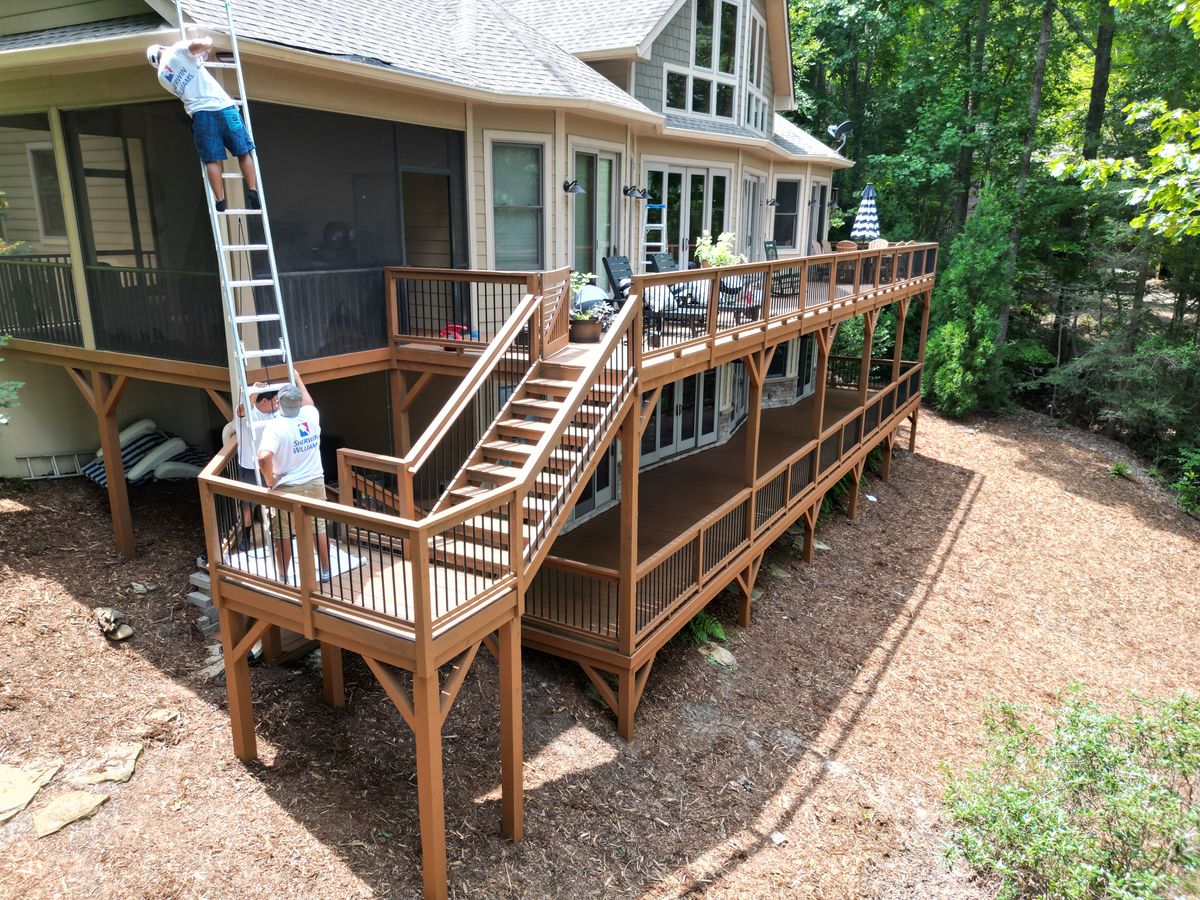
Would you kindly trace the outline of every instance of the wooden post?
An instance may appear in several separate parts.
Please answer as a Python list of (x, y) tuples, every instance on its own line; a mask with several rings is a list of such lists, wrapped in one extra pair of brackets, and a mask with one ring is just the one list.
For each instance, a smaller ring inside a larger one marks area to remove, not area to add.
[(618, 636), (621, 654), (630, 658), (633, 654), (637, 629), (638, 496), (641, 433), (640, 422), (641, 402), (639, 396), (639, 402), (633, 405), (620, 427), (619, 436), (621, 459), (619, 542), (619, 623)]
[(424, 897), (428, 900), (445, 900), (448, 893), (445, 835), (441, 731), (440, 682), (436, 667), (430, 675), (413, 675), (413, 704), (419, 815), (423, 871)]
[[(90, 396), (85, 393), (96, 416), (103, 451), (109, 503), (117, 552), (122, 559), (129, 559), (135, 554), (135, 546), (125, 473), (121, 461), (121, 451), (116, 413), (119, 402), (129, 383), (127, 376), (119, 376), (114, 383), (109, 374), (93, 370), (91, 374)], [(76, 372), (73, 378), (78, 385), (80, 376)]]
[(343, 674), (343, 661), (341, 648), (329, 643), (322, 642), (320, 648), (322, 667), (323, 695), (325, 703), (334, 708), (343, 708), (345, 704), (345, 696)]
[(849, 497), (847, 513), (847, 519), (852, 520), (856, 519), (859, 492), (864, 463), (863, 461), (851, 468), (850, 474), (852, 475), (852, 489)]
[(908, 310), (912, 297), (907, 297), (899, 301), (897, 308), (897, 317), (895, 329), (895, 344), (892, 364), (891, 383), (898, 382), (903, 356), (903, 343)]
[(909, 453), (915, 453), (918, 419), (920, 408), (919, 406), (913, 410), (910, 418)]
[(924, 359), (930, 315), (931, 300), (932, 292), (927, 290), (922, 296), (922, 316), (919, 345), (917, 361), (922, 363)]
[(829, 352), (836, 332), (836, 328), (823, 328), (816, 332), (817, 359), (815, 380), (816, 388), (813, 409), (813, 431), (818, 444), (814, 458), (814, 482), (820, 470), (821, 454), (821, 438), (823, 430), (823, 421), (827, 390)]
[(237, 656), (236, 649), (246, 633), (244, 618), (221, 604), (218, 608), (224, 660), (228, 703), (235, 756), (246, 762), (257, 759), (257, 750), (246, 653)]
[(389, 403), (391, 414), (391, 432), (392, 446), (391, 451), (394, 456), (405, 456), (411, 445), (411, 433), (408, 412), (403, 406), (407, 391), (407, 378), (405, 373), (397, 369), (389, 369), (387, 373), (388, 383)]
[(524, 829), (522, 692), (520, 618), (515, 618), (499, 628), (498, 647), (501, 740), (502, 836), (514, 841), (522, 841)]
[(635, 674), (632, 668), (618, 671), (618, 690), (617, 694), (618, 704), (617, 712), (618, 732), (622, 739), (628, 742), (633, 740), (633, 729), (634, 719), (637, 703)]
[(863, 313), (864, 333), (862, 356), (860, 362), (860, 377), (857, 406), (861, 407), (865, 406), (869, 389), (869, 379), (875, 329), (878, 321), (879, 312), (876, 310)]
[(756, 351), (745, 358), (745, 365), (750, 378), (747, 419), (744, 429), (746, 443), (744, 459), (744, 485), (750, 489), (750, 495), (747, 507), (747, 534), (752, 542), (754, 537), (756, 514), (756, 497), (755, 486), (757, 478), (762, 406), (763, 383), (767, 365), (767, 351)]
[(881, 477), (882, 481), (887, 482), (890, 477), (890, 472), (895, 435), (894, 431), (884, 439), (880, 446), (883, 452), (881, 467)]
[(815, 530), (816, 510), (815, 507), (808, 511), (803, 515), (804, 531), (804, 546), (803, 561), (807, 564), (812, 564), (815, 535)]

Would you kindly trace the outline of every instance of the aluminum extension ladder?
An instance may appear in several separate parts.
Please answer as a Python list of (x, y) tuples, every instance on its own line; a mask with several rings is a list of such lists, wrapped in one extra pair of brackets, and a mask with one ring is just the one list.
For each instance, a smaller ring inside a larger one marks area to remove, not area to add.
[[(202, 161), (201, 172), (217, 255), (224, 313), (231, 335), (236, 380), (231, 381), (251, 423), (256, 456), (265, 420), (256, 423), (250, 415), (248, 367), (285, 365), (287, 380), (274, 380), (261, 390), (279, 390), (295, 383), (294, 364), (281, 294), (264, 188), (257, 152), (252, 150), (251, 156), (259, 200), (259, 209), (247, 208), (245, 185), (242, 185), (242, 208), (234, 208), (229, 190), (225, 192), (227, 206), (223, 212), (216, 211), (216, 200)], [(254, 140), (231, 0), (224, 1), (232, 61), (205, 61), (205, 68), (233, 70), (236, 78), (237, 96), (231, 98), (239, 108), (247, 134)], [(222, 166), (225, 185), (245, 180), (236, 159), (227, 158)], [(277, 347), (263, 347), (259, 340), (261, 326), (277, 323), (280, 341)], [(184, 21), (181, 0), (174, 0), (181, 40), (189, 40)], [(261, 224), (261, 241), (252, 241), (249, 224), (256, 221)], [(263, 254), (268, 262), (269, 272), (257, 278)]]

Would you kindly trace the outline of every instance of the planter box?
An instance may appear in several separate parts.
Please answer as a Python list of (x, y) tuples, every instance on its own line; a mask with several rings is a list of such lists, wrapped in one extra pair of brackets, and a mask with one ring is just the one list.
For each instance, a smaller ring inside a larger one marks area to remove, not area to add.
[(571, 320), (569, 327), (569, 340), (573, 343), (598, 343), (602, 333), (601, 324), (598, 320)]

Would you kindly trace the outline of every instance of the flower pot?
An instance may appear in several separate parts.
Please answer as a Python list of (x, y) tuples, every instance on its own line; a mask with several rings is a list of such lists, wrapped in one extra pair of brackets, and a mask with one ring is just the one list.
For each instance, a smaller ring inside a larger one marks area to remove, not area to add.
[(601, 322), (595, 319), (571, 320), (569, 326), (569, 340), (573, 343), (594, 343), (599, 342), (602, 333)]

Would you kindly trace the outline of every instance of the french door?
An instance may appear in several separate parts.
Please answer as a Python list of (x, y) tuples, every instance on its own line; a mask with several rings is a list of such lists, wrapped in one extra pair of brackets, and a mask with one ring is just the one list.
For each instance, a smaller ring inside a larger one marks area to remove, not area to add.
[(761, 256), (763, 250), (762, 233), (762, 224), (765, 196), (765, 180), (759, 176), (746, 174), (743, 178), (740, 233), (741, 252), (753, 261)]
[(602, 258), (616, 253), (617, 222), (616, 181), (620, 167), (617, 153), (581, 150), (575, 153), (574, 177), (586, 193), (574, 195), (574, 254), (573, 267), (576, 271), (596, 273), (601, 287), (607, 287)]
[(651, 253), (666, 252), (671, 254), (680, 269), (685, 269), (694, 258), (695, 246), (703, 231), (708, 230), (714, 238), (726, 229), (729, 176), (727, 171), (658, 164), (648, 166), (646, 179), (649, 195), (646, 205), (643, 232), (643, 249), (647, 262)]
[(717, 386), (716, 369), (710, 370), (664, 385), (642, 439), (641, 456), (643, 464), (655, 462), (715, 442), (717, 437), (716, 390)]

